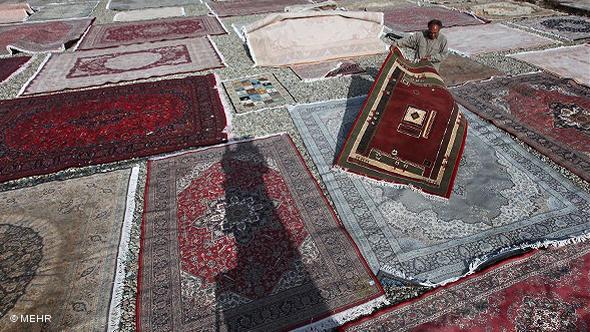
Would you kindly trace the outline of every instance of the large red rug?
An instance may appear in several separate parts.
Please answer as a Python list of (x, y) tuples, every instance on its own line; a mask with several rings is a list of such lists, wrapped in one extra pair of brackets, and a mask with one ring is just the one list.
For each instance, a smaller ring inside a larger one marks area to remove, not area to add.
[(311, 323), (322, 318), (381, 296), (383, 292), (349, 236), (339, 222), (288, 136), (281, 135), (268, 138), (221, 146), (149, 162), (144, 214), (142, 227), (137, 312), (137, 329), (144, 331), (276, 331)]
[(108, 47), (147, 42), (185, 38), (191, 38), (212, 35), (225, 34), (226, 32), (218, 19), (212, 16), (202, 16), (198, 17), (149, 20), (137, 22), (114, 23), (97, 25), (92, 26), (81, 43), (79, 49), (91, 49)]
[(4, 81), (14, 74), (18, 70), (32, 58), (29, 56), (24, 56), (20, 57), (16, 57), (6, 58), (0, 59), (0, 83)]
[(9, 54), (16, 51), (33, 53), (55, 51), (63, 51), (67, 43), (80, 38), (91, 23), (93, 19), (88, 18), (84, 19), (80, 19), (57, 21), (51, 21), (35, 23), (18, 24), (4, 25), (0, 26), (0, 54)]
[(590, 324), (590, 243), (576, 245), (569, 245), (563, 248), (540, 251), (504, 262), (458, 282), (439, 288), (412, 301), (380, 312), (356, 322), (342, 326), (344, 331), (489, 331), (589, 331)]
[(516, 136), (559, 164), (586, 180), (590, 181), (590, 89), (569, 80), (560, 79), (548, 74), (540, 73), (509, 78), (497, 78), (484, 82), (468, 84), (452, 89), (459, 103), (503, 129)]
[(216, 87), (216, 78), (212, 75), (187, 78), (43, 96), (0, 101), (0, 182), (27, 176), (51, 173), (70, 167), (113, 162), (191, 147), (218, 143), (226, 140), (227, 136), (223, 131), (226, 126), (226, 120)]
[(434, 68), (424, 63), (415, 64), (408, 62), (396, 47), (386, 59), (368, 96), (352, 127), (336, 161), (337, 165), (348, 171), (382, 181), (413, 186), (428, 193), (446, 198), (450, 197), (454, 180), (462, 153), (467, 131), (467, 121), (459, 112), (458, 107), (443, 81)]

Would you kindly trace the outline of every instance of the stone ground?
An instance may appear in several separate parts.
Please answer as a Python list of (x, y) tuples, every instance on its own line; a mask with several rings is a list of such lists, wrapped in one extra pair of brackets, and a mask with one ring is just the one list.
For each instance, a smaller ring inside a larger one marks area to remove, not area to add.
[[(210, 36), (228, 64), (226, 68), (193, 73), (146, 79), (116, 84), (120, 85), (206, 74), (210, 72), (217, 73), (221, 80), (225, 80), (249, 76), (259, 73), (273, 73), (291, 94), (297, 103), (306, 103), (346, 98), (367, 94), (377, 72), (385, 58), (386, 54), (364, 57), (356, 60), (367, 72), (356, 77), (341, 77), (306, 83), (302, 82), (289, 68), (255, 68), (242, 42), (232, 28), (232, 24), (239, 25), (256, 21), (266, 15), (259, 15), (231, 17), (221, 19), (229, 33), (225, 35)], [(140, 179), (137, 191), (135, 216), (131, 236), (122, 305), (123, 309), (120, 330), (125, 331), (135, 330), (135, 303), (138, 267), (139, 237), (139, 230), (146, 171), (146, 158), (68, 170), (45, 176), (39, 176), (7, 182), (0, 185), (1, 191), (29, 186), (39, 183), (88, 175), (113, 169), (126, 168), (136, 164), (140, 164)], [(286, 132), (290, 134), (310, 169), (324, 190), (322, 182), (285, 107), (242, 114), (233, 113), (232, 124), (233, 139), (260, 136), (282, 132)], [(525, 63), (505, 56), (516, 51), (489, 53), (472, 57), (476, 61), (497, 69), (509, 75), (517, 75), (539, 70)], [(27, 69), (6, 82), (0, 85), (0, 99), (14, 99), (23, 85), (35, 74), (46, 54), (36, 54)], [(400, 283), (385, 286), (388, 299), (394, 304), (417, 296), (428, 289), (424, 287)], [(346, 0), (339, 2), (351, 10), (369, 6), (377, 7), (407, 2), (400, 0), (387, 1), (383, 0), (357, 1)], [(100, 0), (98, 5), (90, 15), (96, 17), (94, 24), (111, 23), (116, 12), (106, 9), (108, 0)], [(205, 15), (210, 11), (204, 3), (184, 6), (187, 16)], [(538, 156), (587, 189), (589, 185), (535, 152)], [(550, 45), (543, 48), (556, 47)], [(562, 41), (566, 45), (571, 43)]]

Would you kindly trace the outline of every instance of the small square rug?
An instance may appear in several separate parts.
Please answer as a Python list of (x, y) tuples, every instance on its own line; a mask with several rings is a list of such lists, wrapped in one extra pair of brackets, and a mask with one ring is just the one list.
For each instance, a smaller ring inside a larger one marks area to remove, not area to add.
[(294, 103), (294, 99), (273, 74), (258, 74), (260, 75), (222, 82), (226, 91), (235, 109), (236, 113), (242, 113), (279, 107), (285, 105)]

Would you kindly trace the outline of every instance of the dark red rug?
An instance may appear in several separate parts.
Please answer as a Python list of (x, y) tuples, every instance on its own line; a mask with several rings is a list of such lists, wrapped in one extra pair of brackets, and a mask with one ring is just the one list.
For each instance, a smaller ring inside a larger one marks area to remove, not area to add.
[(576, 245), (569, 245), (563, 248), (540, 251), (506, 261), (467, 278), (437, 289), (409, 302), (382, 311), (356, 322), (345, 325), (341, 330), (350, 332), (355, 331), (471, 331), (475, 332), (494, 331), (589, 331), (590, 327), (590, 243), (584, 243)]
[[(393, 29), (399, 31), (418, 31), (427, 29), (427, 23), (434, 18), (441, 20), (444, 27), (485, 24), (482, 21), (469, 14), (456, 10), (452, 10), (441, 7), (411, 6), (400, 6), (380, 9), (384, 14), (384, 24)], [(444, 34), (444, 30), (441, 32)]]
[(142, 230), (137, 305), (137, 330), (145, 331), (282, 331), (319, 320), (334, 313), (358, 306), (381, 296), (383, 292), (351, 238), (338, 220), (287, 134), (220, 146), (148, 162), (148, 177)]
[(571, 80), (566, 80), (542, 73), (507, 78), (496, 78), (492, 80), (478, 83), (472, 83), (452, 89), (457, 101), (472, 111), (519, 138), (562, 166), (590, 182), (590, 88), (578, 84)]
[(5, 58), (0, 59), (0, 83), (6, 80), (12, 75), (20, 68), (32, 58), (28, 56)]
[(345, 170), (381, 181), (412, 186), (427, 193), (449, 198), (462, 154), (467, 131), (467, 121), (459, 111), (451, 93), (447, 90), (443, 81), (434, 68), (424, 63), (415, 64), (405, 60), (399, 49), (395, 48), (386, 59), (352, 128), (337, 159), (336, 164)]
[(225, 141), (228, 137), (223, 131), (226, 126), (226, 119), (216, 87), (216, 78), (210, 75), (59, 94), (0, 101), (0, 182), (32, 175), (48, 174), (71, 167), (105, 163), (173, 151), (184, 148), (214, 144)]

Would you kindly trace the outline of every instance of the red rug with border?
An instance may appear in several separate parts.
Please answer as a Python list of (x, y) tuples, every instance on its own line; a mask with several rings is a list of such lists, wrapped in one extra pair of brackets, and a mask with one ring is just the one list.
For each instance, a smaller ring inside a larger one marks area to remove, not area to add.
[(429, 292), (411, 301), (383, 310), (356, 322), (344, 325), (341, 331), (443, 331), (447, 332), (456, 331), (589, 331), (590, 325), (590, 243), (583, 243), (576, 245), (568, 245), (562, 248), (538, 251), (505, 261), (489, 268), (477, 274)]
[(215, 13), (217, 15), (221, 17), (234, 16), (239, 16), (259, 14), (274, 12), (283, 12), (285, 7), (293, 5), (310, 4), (310, 2), (306, 0), (234, 0), (232, 1), (219, 1), (209, 2), (208, 5)]
[(304, 325), (381, 297), (383, 291), (351, 238), (337, 219), (333, 211), (288, 135), (277, 135), (266, 138), (239, 142), (149, 161), (141, 239), (137, 305), (137, 329), (144, 331), (174, 330), (179, 331), (279, 331)]
[(441, 20), (445, 27), (456, 26), (475, 25), (484, 24), (483, 21), (467, 13), (456, 10), (452, 10), (441, 7), (429, 7), (407, 6), (387, 8), (380, 9), (384, 14), (384, 24), (394, 30), (407, 32), (425, 30), (427, 29), (427, 23), (434, 18)]
[(215, 144), (228, 140), (224, 130), (227, 124), (225, 115), (216, 86), (216, 77), (210, 75), (66, 93), (0, 101), (0, 181), (4, 181), (34, 175), (46, 174), (72, 167), (106, 163), (151, 155), (191, 147)]
[(6, 80), (24, 65), (32, 58), (29, 56), (21, 56), (23, 57), (18, 57), (4, 58), (0, 59), (0, 83)]
[(352, 127), (336, 161), (337, 165), (345, 170), (377, 180), (396, 184), (409, 185), (432, 195), (449, 198), (462, 154), (467, 132), (467, 122), (460, 112), (451, 94), (434, 68), (426, 63), (415, 64), (406, 60), (398, 49), (394, 48), (385, 61)]
[(185, 38), (202, 37), (208, 35), (218, 35), (227, 33), (217, 18), (210, 16), (150, 20), (135, 22), (127, 22), (93, 25), (89, 30), (80, 45), (78, 49), (92, 49), (110, 47), (138, 43)]
[(451, 89), (457, 101), (470, 110), (517, 137), (554, 161), (584, 179), (590, 182), (590, 89), (571, 80), (561, 79), (549, 74), (536, 73), (529, 75), (523, 75), (515, 77), (497, 78), (487, 81), (467, 84)]

